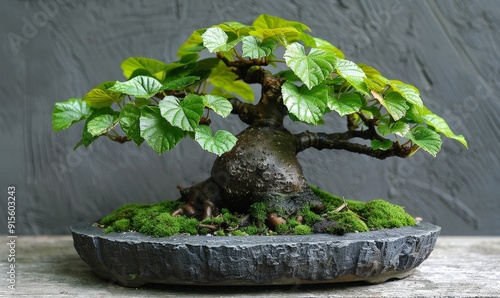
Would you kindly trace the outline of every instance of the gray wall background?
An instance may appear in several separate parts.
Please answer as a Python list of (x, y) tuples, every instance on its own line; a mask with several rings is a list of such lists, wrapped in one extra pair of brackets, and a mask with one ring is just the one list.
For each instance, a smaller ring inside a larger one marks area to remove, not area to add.
[[(249, 24), (259, 14), (266, 13), (300, 21), (309, 25), (315, 35), (331, 41), (342, 49), (350, 59), (372, 65), (388, 77), (401, 79), (420, 88), (424, 102), (430, 109), (446, 118), (454, 131), (464, 134), (471, 145), (468, 151), (456, 142), (445, 140), (437, 159), (421, 151), (408, 160), (392, 159), (380, 161), (348, 152), (311, 150), (300, 154), (300, 159), (309, 182), (346, 198), (365, 200), (384, 198), (405, 206), (409, 212), (443, 228), (442, 234), (463, 234), (500, 235), (498, 184), (500, 180), (499, 139), (500, 41), (500, 4), (495, 1), (245, 1), (238, 0), (224, 1), (74, 1), (62, 0), (16, 1), (3, 1), (0, 17), (1, 54), (0, 81), (1, 101), (0, 116), (1, 162), (0, 177), (3, 196), (0, 220), (0, 233), (6, 233), (7, 185), (15, 185), (17, 190), (17, 234), (68, 234), (67, 226), (83, 221), (93, 221), (125, 203), (138, 202), (150, 203), (179, 197), (175, 185), (187, 186), (206, 178), (215, 156), (204, 152), (193, 141), (185, 140), (173, 151), (159, 156), (146, 146), (138, 148), (132, 143), (121, 145), (101, 139), (88, 149), (71, 150), (80, 138), (80, 127), (56, 133), (51, 130), (51, 113), (55, 102), (82, 96), (103, 80), (122, 80), (120, 62), (129, 56), (144, 56), (173, 62), (177, 48), (196, 29), (232, 19)], [(313, 129), (330, 132), (344, 130), (344, 124), (332, 115), (326, 119), (329, 125)], [(236, 133), (245, 127), (231, 117), (230, 128)], [(18, 46), (11, 41), (14, 34), (24, 39)], [(293, 131), (303, 130), (306, 126), (292, 126)]]

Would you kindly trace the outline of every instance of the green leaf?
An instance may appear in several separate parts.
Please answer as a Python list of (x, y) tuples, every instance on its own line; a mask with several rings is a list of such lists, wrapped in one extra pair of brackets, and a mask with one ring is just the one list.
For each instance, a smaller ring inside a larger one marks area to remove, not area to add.
[(276, 42), (271, 39), (267, 39), (261, 42), (256, 38), (252, 36), (245, 36), (242, 40), (242, 54), (244, 57), (248, 57), (252, 59), (259, 59), (263, 57), (266, 57), (272, 53), (276, 47)]
[(332, 86), (335, 85), (341, 85), (345, 83), (346, 81), (345, 79), (339, 76), (334, 77), (336, 78), (328, 77), (324, 82), (324, 84)]
[(389, 80), (381, 75), (380, 72), (372, 67), (362, 64), (358, 64), (366, 74), (368, 78), (365, 82), (369, 85), (370, 88), (378, 92), (383, 92), (387, 86), (391, 87), (393, 91), (398, 93), (410, 103), (420, 108), (424, 106), (420, 96), (419, 90), (415, 87), (411, 85), (395, 80)]
[(237, 80), (237, 75), (231, 71), (231, 69), (226, 66), (221, 61), (218, 66), (213, 68), (210, 75), (209, 80), (212, 85), (221, 89), (229, 93), (240, 97), (246, 101), (251, 102), (254, 100), (254, 93), (252, 88), (246, 83), (240, 80)]
[(168, 82), (163, 85), (162, 90), (182, 90), (198, 81), (201, 78), (197, 76), (186, 76), (176, 79), (172, 80)]
[[(136, 69), (136, 70), (132, 72), (132, 73), (128, 78), (129, 80), (135, 77), (139, 76), (143, 76), (154, 77), (150, 72), (144, 69)], [(116, 81), (113, 81), (113, 86), (115, 82)]]
[(249, 27), (248, 26), (239, 22), (233, 21), (228, 21), (230, 22), (225, 22), (219, 25), (219, 27), (222, 25), (226, 27), (233, 32), (236, 33), (243, 28)]
[(161, 154), (166, 151), (170, 150), (186, 136), (186, 134), (182, 129), (172, 126), (166, 119), (161, 116), (159, 107), (144, 106), (141, 110), (140, 123), (140, 133), (141, 135), (151, 148), (159, 154)]
[(131, 139), (139, 146), (143, 143), (144, 139), (140, 136), (140, 122), (141, 110), (136, 106), (132, 103), (127, 103), (120, 112), (119, 119), (120, 125), (122, 129), (127, 136), (127, 137)]
[(309, 89), (319, 84), (325, 80), (329, 74), (333, 73), (336, 58), (334, 53), (332, 52), (314, 48), (306, 56), (304, 47), (298, 43), (292, 43), (286, 47), (286, 50), (283, 56), (286, 62), (286, 65), (292, 69), (295, 73)]
[(384, 136), (390, 134), (395, 134), (404, 137), (410, 130), (410, 126), (406, 123), (399, 121), (386, 125), (387, 124), (379, 124), (378, 126), (378, 132)]
[(359, 63), (357, 64), (365, 74), (367, 78), (372, 78), (377, 75), (379, 75), (380, 77), (381, 73), (379, 71), (372, 67), (365, 64)]
[(203, 40), (201, 36), (207, 29), (206, 28), (202, 28), (193, 32), (183, 45), (180, 46), (178, 50), (177, 55), (181, 57), (185, 55), (202, 51), (205, 47), (203, 45)]
[(426, 115), (423, 117), (428, 125), (432, 126), (439, 133), (441, 133), (447, 137), (458, 141), (462, 144), (468, 149), (468, 145), (466, 140), (464, 136), (462, 135), (456, 135), (450, 128), (444, 119), (439, 116), (434, 114), (435, 115)]
[(361, 110), (362, 113), (369, 119), (379, 118), (380, 117), (380, 113), (379, 109), (380, 108), (375, 105), (369, 106), (364, 105)]
[(204, 108), (203, 101), (200, 97), (195, 95), (196, 96), (188, 96), (181, 101), (173, 96), (168, 96), (159, 102), (159, 106), (161, 114), (171, 125), (178, 127), (186, 131), (194, 131), (203, 115)]
[(238, 37), (247, 36), (249, 35), (249, 32), (255, 29), (253, 26), (249, 26), (238, 22), (225, 22), (224, 24), (228, 26)]
[(202, 81), (208, 78), (212, 70), (218, 66), (220, 62), (220, 59), (216, 58), (206, 58), (193, 63), (191, 63), (195, 65), (195, 69), (188, 75), (195, 76), (196, 76), (200, 77), (199, 81)]
[(292, 27), (300, 31), (312, 31), (308, 26), (304, 24), (299, 22), (286, 20), (279, 17), (263, 14), (256, 18), (252, 25), (256, 28), (261, 28), (268, 29), (288, 27)]
[(225, 50), (218, 50), (222, 47), (227, 46), (228, 36), (221, 28), (215, 27), (213, 28), (208, 28), (202, 35), (203, 45), (210, 51), (208, 52), (214, 53), (220, 51), (227, 51), (227, 49)]
[(174, 62), (169, 64), (168, 63), (165, 78), (163, 81), (159, 81), (163, 84), (165, 84), (168, 82), (189, 76), (197, 76), (192, 74), (194, 73), (192, 72), (196, 71), (197, 66), (197, 62), (182, 63), (184, 62)]
[(406, 112), (406, 110), (410, 108), (409, 107), (406, 103), (406, 101), (404, 97), (400, 94), (396, 92), (388, 92), (384, 97), (385, 107), (394, 120), (398, 120), (405, 116)]
[(425, 121), (421, 116), (418, 108), (413, 105), (410, 104), (410, 107), (407, 111), (405, 117), (407, 122), (410, 123), (414, 122), (415, 123), (420, 124), (424, 124), (425, 122)]
[(285, 78), (287, 81), (292, 82), (296, 82), (301, 81), (300, 79), (292, 70), (288, 69), (279, 72), (274, 75), (276, 76)]
[(54, 131), (59, 131), (65, 129), (73, 124), (89, 117), (93, 110), (87, 103), (83, 101), (79, 98), (71, 98), (66, 101), (54, 103), (55, 104), (52, 116), (52, 126)]
[(136, 107), (141, 108), (143, 106), (147, 105), (151, 105), (151, 101), (150, 99), (142, 98), (136, 98), (133, 102)]
[(93, 137), (98, 136), (103, 134), (109, 131), (115, 127), (118, 122), (119, 118), (118, 115), (114, 114), (112, 115), (108, 114), (104, 114), (104, 115), (97, 116), (88, 122), (87, 126), (87, 130)]
[(423, 127), (417, 127), (404, 136), (424, 150), (426, 151), (435, 157), (440, 150), (441, 149), (442, 141), (438, 133), (430, 129)]
[(112, 90), (108, 90), (97, 87), (93, 89), (85, 95), (83, 96), (82, 100), (86, 102), (90, 106), (94, 108), (110, 107), (113, 103), (121, 101), (122, 97), (121, 92), (113, 92)]
[(115, 81), (105, 81), (101, 83), (96, 87), (95, 88), (103, 90), (107, 90), (115, 84)]
[(339, 75), (347, 80), (355, 89), (359, 91), (365, 95), (369, 94), (368, 88), (364, 80), (365, 80), (366, 76), (362, 69), (352, 61), (341, 59), (337, 59), (335, 63), (335, 67), (336, 71)]
[[(200, 58), (199, 54), (195, 53), (187, 53), (181, 57), (180, 58), (177, 63), (182, 64), (189, 64), (195, 62)], [(171, 67), (168, 66), (171, 64), (167, 64), (167, 70), (171, 70)]]
[(418, 89), (411, 85), (407, 84), (393, 84), (393, 86), (399, 94), (400, 94), (410, 103), (416, 106), (421, 108), (423, 107), (423, 103), (420, 97)]
[(301, 32), (294, 28), (289, 27), (287, 28), (272, 28), (274, 29), (264, 28), (258, 29), (248, 32), (252, 36), (256, 36), (264, 40), (271, 39), (269, 38), (277, 37), (284, 45), (298, 41), (301, 37)]
[(375, 139), (373, 140), (371, 140), (371, 147), (375, 150), (379, 150), (379, 149), (384, 151), (387, 150), (392, 147), (393, 143), (391, 140), (385, 139), (382, 141)]
[(75, 149), (79, 147), (81, 145), (85, 145), (83, 146), (87, 147), (99, 137), (99, 135), (93, 135), (89, 130), (89, 123), (94, 119), (97, 117), (104, 115), (110, 115), (114, 117), (118, 117), (119, 113), (108, 107), (93, 110), (92, 114), (88, 117), (85, 123), (82, 134), (82, 140), (76, 145)]
[(203, 104), (207, 107), (211, 109), (216, 113), (225, 118), (226, 117), (230, 114), (233, 108), (233, 107), (230, 101), (225, 98), (221, 96), (215, 95), (204, 95), (202, 96), (203, 100)]
[(319, 124), (326, 109), (326, 104), (324, 100), (328, 97), (328, 87), (324, 85), (319, 85), (309, 90), (305, 85), (304, 85), (299, 88), (294, 84), (286, 81), (282, 86), (283, 101), (289, 112), (302, 121), (308, 123), (316, 125)]
[(361, 67), (363, 71), (367, 70), (367, 76), (370, 76), (364, 80), (369, 89), (371, 89), (377, 92), (382, 93), (387, 90), (385, 88), (391, 84), (389, 80), (381, 75), (379, 72), (374, 69), (368, 66), (363, 67), (362, 63), (360, 67)]
[(141, 69), (145, 70), (152, 74), (157, 80), (161, 81), (164, 79), (166, 71), (166, 64), (160, 61), (154, 59), (141, 57), (130, 57), (123, 61), (121, 65), (123, 72), (124, 76), (129, 80), (134, 72), (135, 71)]
[(342, 116), (358, 112), (362, 107), (364, 102), (364, 98), (358, 93), (342, 93), (338, 99), (330, 95), (330, 99), (328, 103), (328, 108), (337, 112)]
[(213, 27), (207, 29), (201, 36), (203, 40), (203, 45), (208, 49), (210, 53), (223, 52), (231, 50), (241, 39), (236, 39), (230, 42), (228, 42), (229, 37), (221, 28), (217, 27)]
[(203, 125), (199, 125), (195, 130), (195, 139), (200, 145), (203, 149), (210, 152), (220, 156), (222, 154), (231, 150), (235, 146), (237, 139), (234, 135), (229, 132), (224, 130), (219, 130), (213, 137), (210, 127)]
[(223, 23), (221, 24), (220, 24), (212, 26), (214, 28), (218, 28), (222, 30), (227, 34), (228, 38), (228, 40), (233, 40), (238, 38), (238, 29), (236, 28), (234, 28), (224, 23)]
[(425, 107), (420, 108), (422, 109), (418, 109), (422, 118), (423, 118), (426, 124), (434, 128), (436, 132), (441, 133), (447, 137), (458, 141), (462, 144), (468, 149), (468, 144), (463, 135), (456, 135), (450, 128), (446, 121), (442, 118), (431, 111)]
[(335, 46), (333, 45), (329, 42), (325, 40), (316, 37), (310, 36), (310, 35), (306, 33), (302, 33), (302, 37), (301, 39), (307, 47), (308, 46), (314, 48), (318, 48), (324, 50), (333, 52), (337, 58), (344, 59), (345, 56), (343, 52)]
[(133, 96), (137, 98), (150, 98), (161, 90), (162, 86), (160, 82), (154, 78), (145, 76), (138, 76), (124, 82), (117, 81), (114, 86), (108, 89), (112, 91), (124, 93)]

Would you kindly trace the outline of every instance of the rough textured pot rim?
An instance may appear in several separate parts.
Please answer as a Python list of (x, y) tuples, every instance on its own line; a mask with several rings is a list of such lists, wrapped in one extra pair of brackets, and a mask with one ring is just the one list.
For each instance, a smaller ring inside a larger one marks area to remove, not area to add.
[(429, 256), (434, 247), (441, 228), (429, 223), (420, 223), (415, 226), (360, 233), (351, 233), (341, 236), (325, 234), (319, 234), (295, 236), (176, 236), (161, 238), (155, 238), (135, 232), (112, 233), (104, 234), (103, 229), (87, 224), (83, 224), (71, 227), (75, 248), (82, 258), (100, 278), (115, 281), (125, 286), (140, 286), (147, 283), (203, 285), (255, 285), (305, 283), (325, 283), (359, 281), (374, 283), (384, 282), (389, 279), (406, 277)]

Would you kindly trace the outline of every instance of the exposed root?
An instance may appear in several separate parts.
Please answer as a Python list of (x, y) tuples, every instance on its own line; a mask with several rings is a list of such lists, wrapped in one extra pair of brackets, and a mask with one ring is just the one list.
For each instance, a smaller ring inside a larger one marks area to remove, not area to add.
[(215, 231), (219, 229), (217, 226), (204, 224), (199, 224), (198, 228), (206, 228), (212, 231)]

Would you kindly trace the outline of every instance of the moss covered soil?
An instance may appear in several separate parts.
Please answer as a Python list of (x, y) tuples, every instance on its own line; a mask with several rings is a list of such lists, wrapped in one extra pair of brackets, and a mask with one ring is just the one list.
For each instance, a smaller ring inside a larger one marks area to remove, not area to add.
[[(277, 210), (270, 210), (262, 203), (255, 203), (250, 209), (250, 214), (234, 214), (223, 208), (218, 216), (201, 220), (184, 216), (172, 216), (171, 213), (180, 207), (184, 203), (176, 201), (166, 201), (156, 204), (130, 204), (124, 205), (102, 219), (98, 225), (105, 228), (105, 233), (114, 232), (134, 231), (155, 237), (166, 237), (178, 234), (228, 236), (269, 235), (303, 235), (317, 233), (325, 233), (341, 235), (346, 233), (361, 232), (415, 225), (415, 219), (404, 211), (403, 207), (381, 200), (366, 202), (351, 200), (345, 200), (312, 186), (310, 187), (323, 202), (325, 207), (321, 212), (314, 212), (306, 206), (291, 218)], [(270, 215), (274, 216), (279, 219), (273, 221)]]

